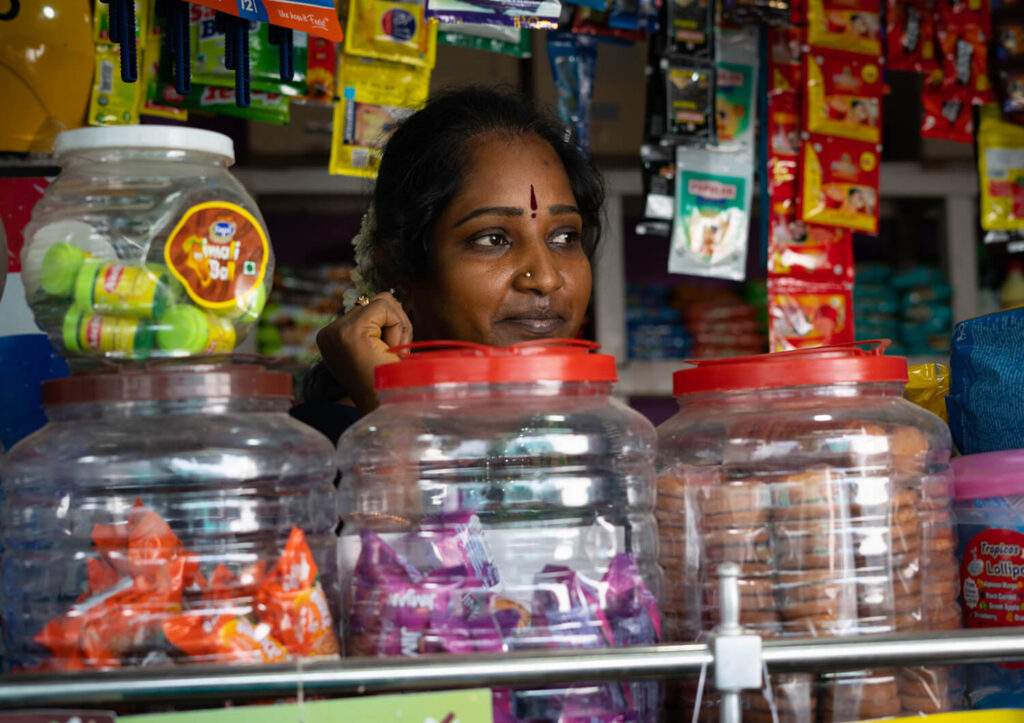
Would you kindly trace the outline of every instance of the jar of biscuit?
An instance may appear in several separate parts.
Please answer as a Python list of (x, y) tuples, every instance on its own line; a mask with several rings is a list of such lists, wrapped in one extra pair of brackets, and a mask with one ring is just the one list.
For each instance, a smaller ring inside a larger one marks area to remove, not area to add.
[[(401, 360), (375, 370), (380, 407), (348, 429), (339, 441), (339, 503), (343, 526), (341, 550), (346, 606), (346, 656), (415, 656), (428, 653), (472, 654), (653, 644), (661, 639), (654, 503), (655, 431), (649, 421), (610, 396), (617, 369), (612, 356), (595, 353), (596, 344), (576, 341), (547, 341), (500, 348), (457, 342), (432, 342), (398, 349)], [(583, 683), (545, 690), (494, 689), (494, 720), (657, 720), (660, 686), (654, 682)]]
[(338, 656), (338, 594), (333, 480), (336, 474), (332, 446), (325, 436), (287, 416), (292, 396), (292, 376), (247, 364), (149, 364), (90, 371), (42, 384), (42, 397), (49, 424), (12, 447), (1, 459), (3, 541), (2, 618), (7, 664), (16, 671), (76, 671), (176, 663), (269, 663), (298, 658)]
[[(697, 363), (673, 375), (680, 412), (659, 427), (658, 497), (659, 559), (666, 576), (663, 610), (666, 638), (677, 642), (698, 639), (718, 624), (717, 566), (726, 561), (740, 564), (741, 623), (766, 638), (797, 638), (948, 629), (961, 627), (951, 503), (950, 434), (940, 419), (902, 398), (908, 370), (903, 358), (884, 356), (885, 341)], [(744, 693), (744, 721), (849, 721), (952, 710), (959, 696), (958, 678), (948, 668), (916, 667), (826, 675), (792, 674), (772, 676), (764, 693)], [(669, 695), (670, 704), (689, 711), (696, 697), (692, 684), (681, 684)], [(702, 714), (715, 715), (713, 699)]]
[(273, 274), (273, 253), (261, 213), (248, 193), (228, 169), (235, 159), (231, 138), (211, 131), (173, 126), (119, 126), (70, 130), (58, 135), (55, 151), (63, 169), (35, 207), (25, 233), (22, 263), (26, 297), (38, 324), (76, 369), (94, 366), (97, 359), (120, 362), (158, 358), (229, 354), (242, 342), (263, 309)]

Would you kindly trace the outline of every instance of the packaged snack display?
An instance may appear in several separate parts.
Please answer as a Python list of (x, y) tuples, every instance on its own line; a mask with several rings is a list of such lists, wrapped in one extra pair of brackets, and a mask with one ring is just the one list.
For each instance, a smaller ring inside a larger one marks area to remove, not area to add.
[[(666, 638), (680, 642), (701, 638), (719, 622), (717, 567), (724, 562), (740, 564), (740, 623), (766, 637), (781, 639), (960, 628), (960, 614), (951, 507), (950, 438), (942, 421), (902, 398), (906, 360), (848, 345), (735, 359), (702, 361), (673, 375), (681, 412), (659, 427), (657, 515), (666, 591), (662, 608)], [(772, 675), (772, 698), (751, 690), (743, 693), (744, 719), (781, 721), (856, 720), (951, 710), (958, 690), (955, 676), (944, 668), (918, 667), (824, 674)], [(672, 703), (686, 712), (688, 689), (684, 686)]]
[(886, 11), (887, 30), (886, 37), (887, 46), (886, 63), (887, 70), (895, 70), (917, 72), (929, 72), (938, 69), (935, 44), (935, 31), (936, 9), (934, 0), (887, 0)]
[(643, 164), (643, 175), (645, 198), (644, 220), (638, 223), (636, 232), (642, 235), (670, 236), (674, 216), (675, 200), (675, 177), (676, 169), (674, 148), (651, 144), (646, 144), (641, 147), (641, 160)]
[(1024, 130), (1019, 125), (1002, 120), (998, 106), (986, 105), (979, 110), (979, 125), (977, 137), (981, 203), (980, 220), (982, 228), (989, 232), (1010, 232), (1024, 230), (1024, 184), (1020, 183), (1024, 175)]
[(303, 99), (307, 101), (319, 103), (329, 103), (333, 101), (335, 94), (338, 48), (336, 44), (318, 37), (310, 37), (307, 55), (306, 75), (307, 93)]
[(802, 77), (802, 67), (801, 32), (799, 28), (772, 28), (768, 31), (769, 45), (768, 59), (769, 69), (769, 94), (788, 92), (798, 92), (803, 88)]
[(881, 39), (881, 9), (880, 0), (807, 0), (807, 23), (806, 40), (809, 45), (818, 48), (826, 48), (863, 54), (878, 58), (884, 54)]
[(532, 54), (532, 40), (530, 31), (522, 28), (489, 26), (465, 23), (452, 25), (440, 24), (438, 32), (438, 43), (489, 51), (521, 58), (529, 58)]
[(668, 39), (668, 53), (673, 54), (710, 60), (714, 58), (714, 3), (709, 0), (666, 0), (667, 5)]
[(749, 222), (753, 180), (753, 152), (748, 150), (727, 151), (714, 149), (695, 149), (681, 146), (676, 149), (676, 210), (669, 261), (669, 272), (741, 280), (745, 277)]
[(881, 111), (883, 88), (881, 65), (878, 58), (848, 53), (813, 49), (804, 56), (806, 85), (804, 126), (807, 131), (877, 144), (881, 142)]
[[(590, 353), (598, 347), (588, 342), (557, 340), (498, 348), (459, 342), (434, 342), (396, 349), (402, 361), (378, 367), (375, 378), (380, 407), (348, 429), (339, 441), (342, 570), (346, 585), (346, 653), (356, 655), (405, 655), (612, 647), (660, 641), (660, 571), (655, 563), (654, 482), (654, 429), (647, 420), (609, 395), (617, 373), (611, 356)], [(658, 720), (659, 684), (635, 682), (580, 684), (540, 690), (494, 690), (495, 720)]]
[(974, 113), (969, 92), (964, 89), (949, 89), (943, 87), (942, 71), (935, 71), (925, 79), (922, 95), (923, 116), (921, 126), (921, 137), (947, 140), (964, 143), (974, 143)]
[(802, 220), (809, 223), (824, 224), (867, 233), (876, 233), (878, 226), (878, 197), (880, 154), (877, 145), (850, 140), (812, 134), (803, 143), (801, 161), (802, 174), (801, 183)]
[(1024, 368), (1019, 340), (1024, 328), (1024, 307), (990, 314), (959, 322), (953, 332), (950, 393), (947, 400), (950, 428), (958, 450), (965, 455), (1024, 447), (1024, 410), (1014, 396), (1024, 381)]
[(988, 51), (989, 21), (986, 14), (951, 10), (940, 11), (936, 31), (936, 38), (942, 53), (943, 86), (947, 93), (953, 90), (962, 90), (968, 93), (972, 103), (979, 104), (992, 102), (994, 97), (988, 72)]
[(823, 283), (852, 282), (854, 273), (852, 234), (847, 230), (823, 226), (807, 225), (798, 222), (787, 224), (778, 219), (769, 240), (769, 273), (773, 276), (782, 276), (803, 282)]
[(123, 81), (118, 70), (120, 66), (120, 47), (116, 45), (100, 44), (96, 46), (94, 79), (89, 107), (88, 120), (89, 124), (99, 126), (132, 124), (138, 122), (138, 114), (143, 101), (145, 88), (141, 83)]
[(718, 30), (718, 42), (717, 79), (715, 97), (717, 144), (729, 148), (754, 148), (754, 120), (757, 114), (755, 90), (757, 84), (758, 64), (758, 48), (757, 33), (748, 28), (733, 30)]
[(520, 27), (536, 29), (556, 29), (561, 11), (561, 3), (556, 0), (427, 0), (427, 17), (433, 18), (442, 23), (465, 23)]
[(768, 286), (770, 350), (776, 352), (852, 342), (854, 338), (853, 309), (851, 293), (848, 285), (837, 281), (821, 282), (808, 281), (796, 276), (784, 276), (770, 279)]
[[(258, 207), (226, 168), (234, 160), (231, 139), (208, 131), (175, 127), (137, 127), (79, 130), (60, 134), (56, 146), (63, 170), (34, 209), (22, 254), (26, 296), (39, 324), (58, 348), (70, 352), (72, 365), (87, 365), (89, 356), (123, 360), (229, 352), (245, 337), (261, 310), (273, 272), (273, 254)], [(194, 327), (199, 319), (209, 320), (205, 343), (196, 342), (203, 332), (182, 332), (180, 323)], [(100, 200), (117, 193), (117, 205)], [(185, 346), (171, 340), (187, 338)]]
[(391, 0), (355, 0), (349, 7), (347, 28), (344, 47), (346, 54), (363, 56), (432, 68), (436, 62), (437, 23), (426, 22), (424, 2), (395, 2)]
[(330, 443), (318, 432), (288, 417), (292, 388), (290, 376), (245, 364), (176, 366), (164, 364), (83, 373), (43, 384), (43, 401), (50, 423), (11, 449), (3, 460), (5, 530), (3, 620), (7, 663), (16, 670), (60, 671), (172, 663), (254, 663), (339, 653), (335, 627), (338, 599), (332, 507), (334, 468)]
[[(956, 477), (955, 510), (965, 626), (971, 628), (1018, 626), (1024, 623), (1024, 594), (1020, 585), (1024, 569), (1024, 451), (1015, 449), (957, 457), (952, 464)], [(986, 708), (1007, 705), (1020, 706), (1024, 700), (1024, 675), (1019, 664), (976, 664), (967, 667), (967, 698), (973, 707)]]
[(949, 391), (950, 371), (948, 365), (937, 363), (928, 363), (908, 367), (908, 381), (905, 391), (905, 397), (910, 401), (928, 410), (948, 423), (945, 398)]
[(376, 174), (380, 151), (396, 124), (425, 102), (429, 87), (430, 69), (368, 58), (343, 56), (339, 80), (339, 101), (335, 108), (330, 162), (329, 169), (331, 173), (374, 178)]
[(694, 61), (665, 59), (662, 63), (666, 87), (666, 130), (669, 137), (678, 143), (698, 145), (714, 144), (716, 137), (716, 123), (712, 121), (716, 95), (716, 72), (713, 67)]
[(560, 118), (574, 130), (576, 142), (584, 151), (589, 148), (590, 109), (592, 103), (594, 76), (597, 57), (597, 42), (595, 38), (566, 33), (547, 33), (547, 52), (557, 95), (557, 111)]

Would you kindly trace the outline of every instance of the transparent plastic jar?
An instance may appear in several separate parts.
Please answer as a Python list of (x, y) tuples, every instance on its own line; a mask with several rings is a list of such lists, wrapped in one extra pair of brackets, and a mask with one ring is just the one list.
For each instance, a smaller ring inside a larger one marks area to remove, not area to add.
[(269, 662), (299, 657), (339, 654), (336, 628), (338, 595), (333, 481), (336, 473), (332, 445), (324, 436), (288, 416), (292, 387), (291, 376), (248, 365), (150, 365), (82, 374), (42, 384), (49, 424), (16, 445), (2, 458), (3, 620), (8, 662), (15, 670), (69, 670), (180, 662)]
[(228, 169), (234, 159), (233, 143), (229, 137), (206, 130), (167, 126), (123, 126), (70, 130), (57, 136), (56, 153), (63, 169), (35, 207), (26, 231), (22, 262), (26, 297), (39, 325), (79, 369), (91, 359), (138, 360), (154, 357), (178, 357), (228, 354), (243, 340), (263, 308), (272, 279), (274, 259), (264, 221), (254, 201)]
[[(346, 656), (378, 656), (585, 648), (654, 643), (660, 639), (654, 498), (655, 433), (650, 422), (609, 395), (617, 374), (612, 356), (591, 353), (598, 345), (586, 342), (542, 342), (498, 348), (455, 342), (428, 343), (400, 349), (401, 361), (377, 368), (376, 384), (380, 407), (348, 429), (339, 441), (342, 569), (346, 587)], [(610, 719), (615, 713), (655, 721), (658, 705), (658, 684), (622, 682), (542, 690), (495, 690), (495, 720)]]
[[(951, 503), (950, 434), (942, 420), (902, 398), (907, 372), (905, 359), (882, 356), (886, 342), (868, 350), (852, 345), (703, 362), (673, 375), (680, 412), (659, 427), (658, 504), (661, 564), (667, 576), (663, 608), (667, 638), (678, 642), (698, 638), (718, 624), (717, 565), (726, 561), (740, 564), (741, 623), (764, 637), (810, 637), (960, 628), (961, 622)], [(773, 678), (775, 710), (784, 721), (855, 720), (951, 710), (958, 696), (958, 682), (947, 669), (920, 667), (865, 671), (828, 676), (782, 675)], [(744, 693), (744, 718), (770, 719), (772, 706), (761, 693)], [(689, 711), (694, 699), (692, 685), (683, 684), (672, 696), (673, 703)]]

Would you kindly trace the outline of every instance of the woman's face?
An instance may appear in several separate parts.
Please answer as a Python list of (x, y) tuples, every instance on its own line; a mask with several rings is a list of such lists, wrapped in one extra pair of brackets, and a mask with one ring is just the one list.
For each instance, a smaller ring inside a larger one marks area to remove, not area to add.
[(410, 311), (416, 339), (449, 339), (503, 346), (537, 338), (575, 337), (582, 322), (591, 292), (591, 267), (581, 243), (582, 220), (563, 165), (551, 146), (536, 136), (509, 139), (501, 136), (488, 136), (478, 141), (459, 191), (434, 226), (430, 247), (431, 273), (412, 289)]

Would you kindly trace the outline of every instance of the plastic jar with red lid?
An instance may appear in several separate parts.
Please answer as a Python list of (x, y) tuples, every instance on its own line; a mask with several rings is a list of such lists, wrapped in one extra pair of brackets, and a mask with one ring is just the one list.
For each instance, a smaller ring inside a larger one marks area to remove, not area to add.
[[(377, 368), (376, 385), (380, 406), (346, 431), (339, 441), (339, 510), (344, 523), (341, 550), (346, 606), (346, 656), (387, 656), (607, 647), (658, 642), (660, 573), (655, 561), (657, 540), (654, 512), (655, 431), (651, 423), (610, 395), (617, 376), (613, 357), (596, 353), (597, 344), (573, 341), (546, 341), (501, 348), (454, 342), (427, 343), (399, 349), (400, 361)], [(656, 721), (659, 689), (657, 683), (616, 683), (568, 686), (541, 691), (495, 690), (495, 720), (626, 719)]]
[(317, 656), (338, 656), (338, 594), (333, 480), (336, 474), (331, 444), (323, 435), (287, 416), (292, 396), (292, 377), (249, 364), (173, 366), (151, 363), (137, 367), (107, 369), (43, 383), (43, 404), (50, 422), (0, 458), (2, 486), (3, 584), (2, 614), (8, 664), (15, 670), (62, 671), (173, 663), (258, 663)]
[[(883, 356), (886, 342), (869, 342), (751, 357), (694, 362), (695, 367), (675, 372), (674, 389), (681, 410), (659, 427), (658, 504), (660, 559), (666, 578), (663, 612), (667, 639), (681, 641), (697, 639), (718, 624), (716, 568), (722, 562), (740, 564), (741, 623), (769, 639), (961, 628), (951, 504), (950, 434), (943, 421), (902, 398), (907, 375), (905, 358)], [(774, 676), (772, 704), (760, 693), (744, 693), (744, 719), (770, 719), (773, 707), (783, 721), (847, 721), (950, 710), (958, 697), (957, 684), (947, 669), (920, 667), (813, 677), (805, 673)], [(692, 686), (682, 685), (669, 701), (688, 710), (693, 700)]]

